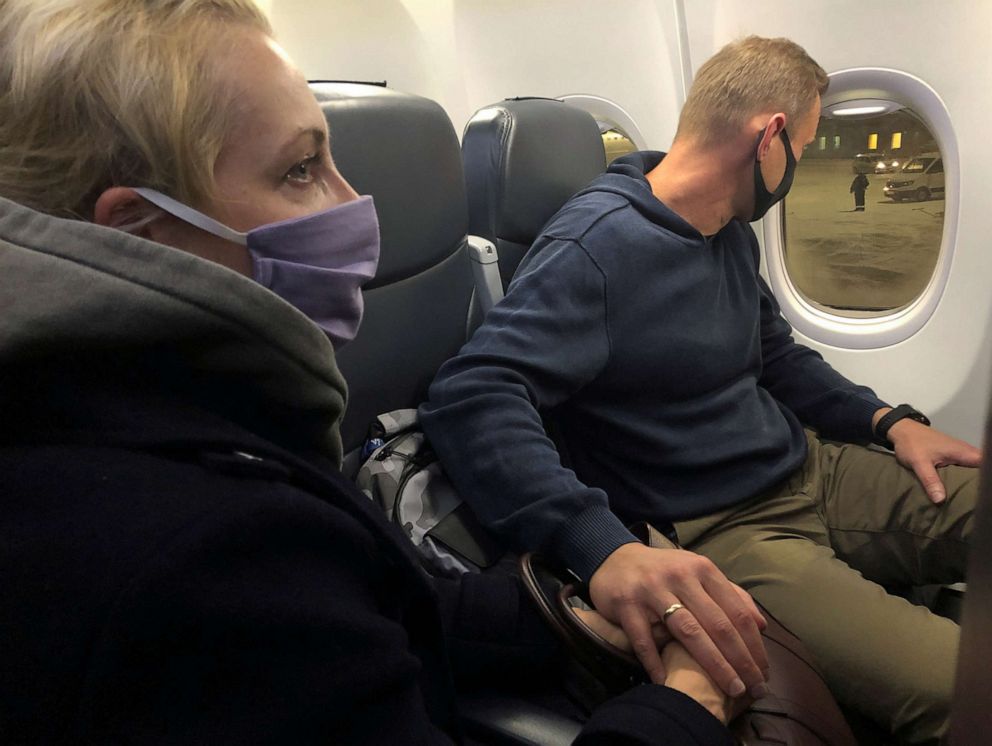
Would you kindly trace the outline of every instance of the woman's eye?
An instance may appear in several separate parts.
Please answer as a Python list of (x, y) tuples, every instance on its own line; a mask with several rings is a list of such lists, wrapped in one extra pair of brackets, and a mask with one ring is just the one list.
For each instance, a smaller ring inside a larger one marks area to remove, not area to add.
[(291, 167), (287, 173), (286, 178), (294, 181), (306, 183), (313, 181), (314, 177), (313, 169), (319, 160), (319, 154), (315, 154), (305, 158), (305, 159)]

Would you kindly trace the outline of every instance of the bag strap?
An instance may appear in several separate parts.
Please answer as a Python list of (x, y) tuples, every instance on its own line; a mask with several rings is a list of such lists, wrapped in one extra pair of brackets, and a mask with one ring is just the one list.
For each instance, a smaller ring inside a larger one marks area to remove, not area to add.
[(543, 618), (572, 656), (605, 686), (607, 696), (616, 695), (636, 684), (648, 681), (645, 672), (634, 656), (615, 647), (585, 624), (574, 611), (570, 598), (586, 596), (585, 586), (567, 579), (567, 571), (554, 567), (539, 555), (529, 552), (518, 557), (518, 567), (524, 585)]

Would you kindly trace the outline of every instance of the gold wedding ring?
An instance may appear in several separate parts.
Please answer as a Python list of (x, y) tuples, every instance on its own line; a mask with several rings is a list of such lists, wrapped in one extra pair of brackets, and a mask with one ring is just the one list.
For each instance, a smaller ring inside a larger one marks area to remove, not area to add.
[(668, 618), (677, 611), (685, 608), (683, 604), (679, 603), (674, 603), (664, 611), (662, 618), (663, 623), (667, 622)]

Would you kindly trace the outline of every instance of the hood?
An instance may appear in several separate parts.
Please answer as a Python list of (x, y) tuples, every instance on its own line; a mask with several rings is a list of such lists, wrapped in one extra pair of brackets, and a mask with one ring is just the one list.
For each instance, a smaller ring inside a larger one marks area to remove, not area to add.
[(706, 240), (698, 230), (669, 208), (654, 195), (645, 175), (656, 167), (666, 155), (661, 151), (639, 151), (617, 158), (611, 163), (606, 172), (595, 179), (575, 196), (593, 193), (610, 193), (619, 195), (629, 202), (631, 206), (651, 222), (688, 241), (701, 243)]
[(339, 427), (348, 394), (327, 337), (298, 310), (251, 280), (221, 266), (182, 251), (94, 224), (51, 217), (0, 198), (0, 421), (5, 409), (29, 414), (71, 390), (74, 399), (85, 397), (89, 389), (147, 391), (161, 399), (180, 396), (185, 402), (219, 414), (285, 446), (315, 451), (340, 464), (342, 450)]

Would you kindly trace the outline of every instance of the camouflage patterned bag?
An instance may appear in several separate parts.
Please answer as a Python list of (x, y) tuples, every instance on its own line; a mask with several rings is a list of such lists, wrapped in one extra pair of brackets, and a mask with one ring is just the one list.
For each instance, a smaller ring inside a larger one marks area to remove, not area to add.
[(402, 527), (421, 555), (429, 572), (436, 575), (455, 576), (468, 572), (478, 572), (496, 563), (503, 553), (454, 490), (419, 426), (416, 409), (403, 409), (380, 415), (372, 425), (363, 452), (364, 461), (356, 477), (357, 486), (382, 508), (387, 518)]

